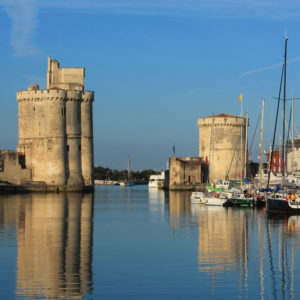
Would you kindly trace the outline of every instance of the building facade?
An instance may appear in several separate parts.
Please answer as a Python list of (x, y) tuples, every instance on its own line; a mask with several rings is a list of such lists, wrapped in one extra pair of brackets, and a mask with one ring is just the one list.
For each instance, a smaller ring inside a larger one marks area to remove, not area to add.
[(201, 158), (197, 157), (176, 157), (174, 156), (169, 159), (169, 190), (193, 189), (197, 187), (201, 187), (203, 183), (207, 183), (207, 165)]

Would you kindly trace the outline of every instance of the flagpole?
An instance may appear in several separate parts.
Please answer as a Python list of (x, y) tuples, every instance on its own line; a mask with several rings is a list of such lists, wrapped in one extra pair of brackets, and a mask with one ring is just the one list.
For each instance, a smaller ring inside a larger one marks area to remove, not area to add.
[[(241, 104), (241, 113), (240, 115), (242, 118), (243, 114), (243, 99), (240, 100)], [(242, 95), (242, 94), (241, 93), (241, 95)]]

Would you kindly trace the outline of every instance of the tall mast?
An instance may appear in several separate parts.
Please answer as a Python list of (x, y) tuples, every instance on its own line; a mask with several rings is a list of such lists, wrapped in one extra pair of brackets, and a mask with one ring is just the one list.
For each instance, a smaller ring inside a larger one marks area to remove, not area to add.
[(276, 117), (274, 126), (273, 139), (271, 145), (269, 160), (268, 180), (267, 183), (267, 189), (269, 188), (270, 178), (271, 171), (273, 159), (274, 150), (274, 146), (275, 142), (277, 125), (278, 116), (280, 101), (281, 91), (282, 87), (282, 83), (284, 71), (284, 66), (283, 64), (282, 69), (280, 83), (278, 98), (277, 105), (276, 113)]
[(211, 131), (210, 144), (209, 161), (209, 174), (210, 184), (213, 184), (214, 182), (213, 172), (214, 156), (214, 128), (215, 118), (212, 119)]
[(241, 124), (241, 133), (240, 148), (240, 183), (242, 186), (243, 174), (243, 166), (244, 168), (242, 161), (243, 163), (243, 127)]
[(283, 141), (282, 145), (283, 149), (282, 154), (282, 171), (283, 179), (285, 176), (285, 164), (286, 150), (285, 131), (285, 114), (286, 96), (286, 69), (287, 51), (287, 43), (288, 39), (289, 38), (285, 37), (285, 45), (284, 64), (284, 80), (283, 99)]
[(260, 156), (259, 154), (260, 160), (260, 174), (259, 187), (260, 189), (262, 188), (262, 184), (263, 166), (263, 153), (262, 149), (263, 145), (263, 134), (264, 116), (264, 107), (265, 99), (263, 99), (262, 102), (262, 110), (261, 114), (262, 118), (261, 120), (260, 137)]
[(246, 114), (246, 128), (245, 145), (245, 159), (244, 172), (244, 176), (247, 177), (247, 171), (248, 155), (248, 124), (249, 120), (248, 111)]
[(291, 167), (292, 175), (294, 172), (294, 96), (292, 96), (292, 143), (291, 141), (292, 152)]

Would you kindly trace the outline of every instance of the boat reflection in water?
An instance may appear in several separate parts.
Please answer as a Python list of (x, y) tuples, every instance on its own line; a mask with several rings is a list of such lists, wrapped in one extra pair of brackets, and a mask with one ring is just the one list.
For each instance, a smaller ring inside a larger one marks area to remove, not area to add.
[(150, 209), (150, 213), (153, 215), (157, 215), (164, 216), (165, 206), (165, 197), (166, 191), (161, 189), (155, 188), (150, 188), (148, 191), (149, 205)]
[(169, 199), (170, 226), (175, 230), (189, 230), (192, 234), (198, 229), (197, 250), (197, 261), (200, 281), (199, 283), (210, 286), (212, 293), (218, 297), (222, 297), (222, 287), (230, 288), (236, 294), (236, 298), (243, 297), (266, 299), (295, 299), (295, 278), (298, 273), (299, 267), (298, 259), (300, 246), (300, 216), (270, 215), (265, 208), (260, 209), (242, 208), (209, 207), (199, 204), (192, 204), (189, 200), (189, 193), (182, 193), (170, 192)]
[[(17, 272), (16, 295), (34, 298), (38, 297), (57, 298), (81, 297), (92, 292), (92, 273), (91, 269), (92, 257), (93, 205), (93, 194), (87, 194), (74, 193), (66, 194), (62, 193), (58, 194), (51, 193), (47, 194), (33, 194), (15, 195), (2, 200), (3, 213), (9, 213), (14, 205), (15, 216), (17, 231)], [(5, 206), (10, 209), (5, 210)]]

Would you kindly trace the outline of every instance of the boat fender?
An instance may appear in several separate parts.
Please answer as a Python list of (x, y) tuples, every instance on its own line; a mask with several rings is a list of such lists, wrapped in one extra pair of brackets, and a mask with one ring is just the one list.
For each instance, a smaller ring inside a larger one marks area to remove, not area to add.
[(294, 201), (295, 201), (295, 194), (291, 194), (290, 197), (291, 200)]
[(217, 194), (215, 191), (214, 196), (215, 198), (219, 198), (218, 192)]
[(289, 196), (286, 197), (286, 202), (290, 201), (289, 200)]

